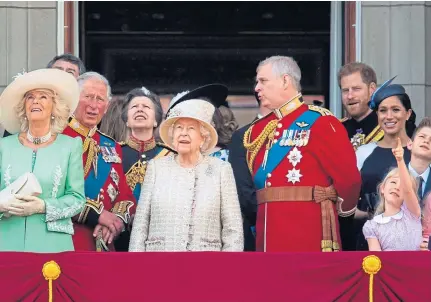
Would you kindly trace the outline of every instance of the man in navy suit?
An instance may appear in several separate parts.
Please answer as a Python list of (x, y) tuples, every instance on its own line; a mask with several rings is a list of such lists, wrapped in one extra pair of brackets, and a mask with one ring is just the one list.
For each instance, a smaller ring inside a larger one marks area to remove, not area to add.
[[(418, 183), (418, 195), (422, 210), (424, 206), (424, 198), (431, 190), (431, 177), (430, 173), (431, 157), (431, 117), (425, 117), (420, 123), (416, 129), (412, 137), (412, 141), (408, 144), (408, 149), (411, 150), (411, 160), (409, 164), (409, 169), (411, 173), (416, 179)], [(431, 250), (431, 243), (429, 243), (429, 247)]]
[[(243, 143), (244, 134), (251, 124), (249, 124), (237, 130), (232, 136), (231, 142), (228, 147), (229, 151), (229, 156), (228, 160), (232, 167), (235, 179), (243, 218), (244, 240), (244, 251), (255, 251), (255, 236), (253, 232), (256, 221), (257, 206), (256, 193), (253, 180), (247, 165), (246, 156), (246, 150)], [(271, 112), (269, 109), (260, 106), (259, 113), (255, 119), (258, 119)], [(259, 104), (260, 105), (258, 98), (256, 97)]]

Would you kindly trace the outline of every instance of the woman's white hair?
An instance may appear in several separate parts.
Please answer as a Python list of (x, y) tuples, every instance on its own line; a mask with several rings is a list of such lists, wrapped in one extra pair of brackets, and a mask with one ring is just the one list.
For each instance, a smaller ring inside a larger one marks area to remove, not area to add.
[[(200, 121), (196, 120), (199, 123), (200, 127), (200, 133), (204, 140), (202, 145), (200, 148), (200, 152), (203, 153), (209, 151), (208, 148), (211, 143), (212, 143), (211, 138), (210, 132)], [(180, 118), (181, 119), (177, 119), (170, 127), (168, 131), (168, 135), (170, 140), (173, 141), (173, 136), (174, 128), (178, 120), (182, 119)]]
[(112, 98), (111, 87), (108, 80), (102, 75), (96, 72), (86, 72), (78, 77), (77, 79), (80, 89), (80, 93), (82, 90), (83, 86), (87, 80), (91, 79), (95, 79), (94, 78), (99, 80), (106, 85), (107, 89), (107, 98), (109, 102)]
[(267, 58), (259, 63), (257, 70), (259, 70), (263, 65), (271, 64), (273, 73), (278, 76), (288, 75), (292, 80), (293, 84), (298, 92), (302, 91), (300, 83), (301, 79), (301, 71), (296, 61), (292, 57), (282, 56), (273, 56), (268, 58)]
[[(48, 94), (48, 96), (52, 98), (53, 103), (51, 117), (51, 133), (56, 133), (54, 134), (62, 133), (67, 125), (70, 114), (70, 109), (65, 103), (60, 101), (59, 96), (53, 91), (49, 89), (34, 89), (30, 91), (42, 91)], [(21, 124), (21, 132), (27, 132), (29, 128), (29, 122), (26, 116), (26, 99), (28, 92), (27, 92), (22, 99), (16, 106), (16, 112)]]

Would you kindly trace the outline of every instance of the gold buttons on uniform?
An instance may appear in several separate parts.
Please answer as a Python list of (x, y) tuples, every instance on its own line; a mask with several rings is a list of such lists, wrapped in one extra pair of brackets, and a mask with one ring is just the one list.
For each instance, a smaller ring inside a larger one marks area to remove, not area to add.
[(146, 158), (146, 155), (144, 154), (143, 153), (141, 157), (144, 159)]
[(268, 173), (267, 176), (269, 178), (272, 176), (271, 173)]
[(277, 125), (277, 128), (281, 128), (282, 126), (281, 122), (280, 124), (279, 122)]
[(102, 189), (100, 189), (100, 193), (102, 193), (103, 195), (104, 191), (103, 189)]
[(275, 136), (279, 136), (281, 134), (278, 132), (279, 131), (275, 132)]
[(267, 182), (267, 187), (271, 187), (271, 183), (269, 182)]

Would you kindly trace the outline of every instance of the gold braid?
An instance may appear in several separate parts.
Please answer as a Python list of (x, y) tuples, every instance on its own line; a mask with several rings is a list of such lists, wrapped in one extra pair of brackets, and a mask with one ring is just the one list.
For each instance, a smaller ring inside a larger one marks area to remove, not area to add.
[(247, 130), (244, 136), (243, 141), (243, 146), (247, 149), (247, 153), (250, 152), (250, 160), (247, 155), (247, 161), (248, 167), (251, 173), (253, 168), (253, 163), (257, 154), (267, 139), (273, 132), (276, 128), (279, 120), (272, 120), (267, 124), (263, 130), (255, 140), (250, 143), (249, 144), (252, 129), (253, 125)]

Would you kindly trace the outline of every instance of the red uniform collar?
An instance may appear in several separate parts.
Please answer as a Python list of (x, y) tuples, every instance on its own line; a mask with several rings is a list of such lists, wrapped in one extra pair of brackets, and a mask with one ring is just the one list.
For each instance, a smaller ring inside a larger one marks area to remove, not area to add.
[(94, 127), (90, 129), (87, 127), (83, 125), (74, 117), (72, 117), (68, 124), (72, 129), (81, 135), (85, 137), (91, 137), (95, 134), (97, 130), (97, 126)]
[(154, 137), (146, 141), (142, 141), (138, 139), (131, 134), (130, 134), (128, 139), (127, 140), (127, 145), (141, 153), (154, 149), (156, 146), (156, 142)]

